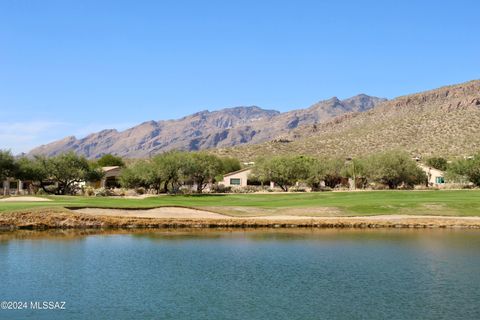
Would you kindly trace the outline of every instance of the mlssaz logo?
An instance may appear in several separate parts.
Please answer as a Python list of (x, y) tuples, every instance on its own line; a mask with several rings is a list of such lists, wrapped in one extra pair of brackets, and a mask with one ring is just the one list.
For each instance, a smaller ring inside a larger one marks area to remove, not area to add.
[(30, 304), (30, 309), (43, 310), (66, 310), (66, 302), (62, 301), (31, 301)]

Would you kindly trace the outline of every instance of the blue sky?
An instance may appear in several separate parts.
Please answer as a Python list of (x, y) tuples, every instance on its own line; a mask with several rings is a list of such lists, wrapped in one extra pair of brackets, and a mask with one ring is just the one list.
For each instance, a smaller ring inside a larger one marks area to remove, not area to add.
[(34, 146), (69, 135), (80, 137), (103, 128), (123, 129), (144, 121), (176, 118), (205, 109), (214, 110), (229, 106), (252, 105), (284, 111), (308, 106), (314, 102), (336, 96), (344, 98), (360, 93), (390, 98), (442, 86), (480, 78), (480, 1), (260, 1), (106, 1), (48, 1), (5, 0), (0, 2), (0, 148), (8, 148), (16, 152), (27, 151)]

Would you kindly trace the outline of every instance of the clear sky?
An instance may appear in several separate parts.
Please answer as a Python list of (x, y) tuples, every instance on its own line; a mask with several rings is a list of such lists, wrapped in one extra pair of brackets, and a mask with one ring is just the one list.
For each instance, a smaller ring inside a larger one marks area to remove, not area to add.
[(390, 98), (397, 96), (480, 78), (480, 0), (367, 1), (305, 1), (301, 0), (283, 1), (204, 1), (88, 0), (68, 1), (2, 0), (0, 4), (0, 149), (9, 148), (16, 152), (27, 151), (34, 146), (69, 135), (83, 136), (91, 132), (106, 128), (123, 129), (144, 121), (176, 118), (205, 109), (214, 110), (231, 106), (252, 105), (284, 111), (308, 106), (317, 101), (336, 96), (344, 98), (360, 93)]

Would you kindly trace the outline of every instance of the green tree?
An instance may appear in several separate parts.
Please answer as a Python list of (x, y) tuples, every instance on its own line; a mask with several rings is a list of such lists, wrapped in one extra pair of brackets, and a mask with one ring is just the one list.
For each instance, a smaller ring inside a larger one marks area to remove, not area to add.
[(480, 186), (480, 152), (471, 158), (467, 159), (462, 159), (455, 161), (451, 164), (450, 164), (447, 172), (450, 176), (455, 175), (463, 177), (477, 186)]
[(161, 191), (163, 183), (165, 179), (162, 172), (158, 168), (157, 164), (152, 160), (140, 160), (123, 170), (120, 178), (120, 182), (122, 186), (129, 188), (142, 188), (154, 190), (157, 194)]
[(100, 167), (115, 166), (125, 167), (125, 164), (122, 158), (121, 157), (110, 154), (106, 154), (97, 160), (97, 163)]
[(417, 164), (407, 153), (399, 151), (389, 151), (384, 153), (374, 155), (368, 158), (366, 162), (367, 166), (365, 170), (367, 177), (375, 181), (385, 184), (391, 189), (395, 189), (402, 185), (410, 188), (417, 184), (425, 183), (427, 178), (425, 173), (417, 165)]
[[(49, 158), (42, 156), (37, 156), (35, 161), (39, 162), (31, 166), (42, 179), (39, 184), (46, 192), (64, 195), (65, 194), (74, 194), (78, 189), (78, 183), (93, 180), (97, 180), (103, 176), (103, 172), (98, 168), (92, 167), (89, 162), (85, 157), (79, 156), (72, 152), (63, 154)], [(56, 186), (52, 189), (46, 187), (51, 181)]]
[(313, 191), (319, 190), (322, 182), (324, 182), (327, 174), (327, 163), (326, 159), (306, 158), (305, 162), (308, 167), (308, 173), (305, 181), (309, 187), (311, 187)]
[(256, 165), (254, 171), (254, 173), (260, 181), (272, 181), (284, 191), (288, 191), (289, 187), (293, 185), (298, 181), (304, 181), (308, 179), (311, 172), (311, 166), (314, 161), (312, 158), (303, 156), (277, 156), (269, 158), (261, 158), (256, 161)]
[(123, 187), (132, 188), (142, 187), (155, 190), (157, 193), (164, 192), (168, 192), (170, 187), (173, 192), (177, 191), (182, 183), (192, 183), (197, 185), (197, 192), (201, 193), (209, 182), (215, 182), (215, 176), (222, 172), (223, 166), (222, 161), (216, 156), (202, 152), (194, 153), (172, 151), (155, 156), (150, 160), (139, 161), (123, 170), (120, 181)]
[(426, 164), (429, 166), (442, 171), (446, 171), (448, 166), (448, 163), (446, 159), (442, 157), (431, 157), (426, 160)]
[(224, 158), (220, 158), (220, 159), (222, 163), (222, 173), (224, 174), (240, 170), (241, 169), (241, 165), (239, 160), (235, 158), (229, 157), (222, 157)]
[(215, 177), (222, 173), (223, 166), (222, 162), (219, 157), (203, 152), (198, 152), (192, 153), (185, 159), (185, 161), (183, 168), (183, 173), (185, 177), (196, 185), (197, 191), (199, 193), (201, 193), (209, 183), (215, 182)]
[(146, 173), (150, 164), (146, 160), (140, 160), (142, 161), (137, 161), (122, 170), (120, 178), (120, 182), (123, 187), (128, 188), (139, 188), (141, 187), (149, 190), (150, 186)]
[(334, 188), (341, 183), (346, 173), (345, 164), (345, 160), (338, 158), (333, 158), (324, 160), (325, 170), (324, 182), (327, 187)]
[(21, 157), (17, 161), (18, 166), (18, 170), (17, 177), (22, 180), (29, 180), (36, 183), (40, 186), (40, 182), (45, 180), (49, 177), (44, 167), (41, 162), (36, 158)]
[(189, 160), (189, 154), (185, 152), (173, 151), (161, 154), (154, 157), (153, 160), (154, 169), (162, 180), (163, 184), (163, 192), (167, 193), (170, 185), (172, 191), (175, 192), (177, 191), (183, 179), (188, 166)]
[(16, 175), (18, 170), (18, 166), (16, 162), (14, 157), (9, 150), (0, 150), (0, 184), (1, 186), (1, 182), (7, 178), (12, 178)]

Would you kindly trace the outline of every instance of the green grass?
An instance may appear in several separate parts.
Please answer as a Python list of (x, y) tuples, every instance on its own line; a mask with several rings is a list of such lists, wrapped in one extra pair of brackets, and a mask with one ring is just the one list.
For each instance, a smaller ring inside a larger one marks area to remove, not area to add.
[(50, 196), (51, 202), (0, 202), (0, 212), (45, 207), (88, 207), (111, 208), (150, 208), (164, 206), (182, 206), (198, 208), (204, 208), (233, 215), (243, 215), (245, 211), (232, 209), (250, 209), (254, 212), (258, 210), (270, 213), (288, 214), (289, 209), (314, 208), (334, 208), (334, 215), (367, 215), (390, 214), (402, 214), (480, 216), (480, 190), (454, 190), (450, 191), (385, 191), (351, 192), (299, 193), (273, 194), (242, 194), (220, 195), (168, 196), (151, 197), (144, 199), (132, 199), (68, 196)]

